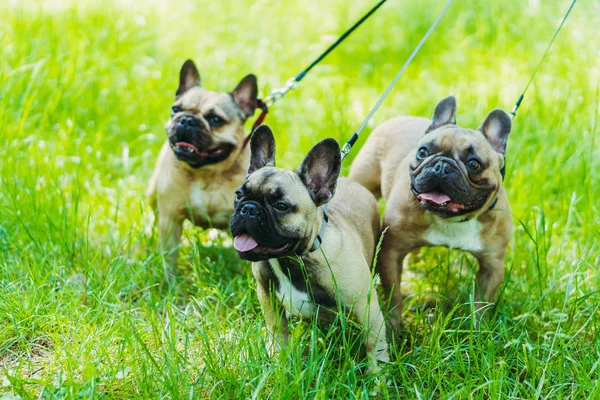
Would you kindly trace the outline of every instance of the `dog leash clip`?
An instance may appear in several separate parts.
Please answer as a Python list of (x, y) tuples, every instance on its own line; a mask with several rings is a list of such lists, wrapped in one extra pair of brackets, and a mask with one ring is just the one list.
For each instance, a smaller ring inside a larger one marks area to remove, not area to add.
[(274, 90), (266, 97), (264, 101), (266, 105), (270, 107), (277, 101), (282, 98), (291, 90), (296, 88), (298, 83), (295, 76), (286, 81), (285, 86)]
[(343, 161), (345, 158), (350, 152), (353, 146), (356, 142), (358, 138), (358, 132), (355, 132), (350, 138), (344, 145), (342, 148), (341, 153), (341, 160)]
[(345, 143), (341, 151), (341, 160), (344, 160), (346, 156), (350, 153), (351, 149), (351, 145), (349, 143)]

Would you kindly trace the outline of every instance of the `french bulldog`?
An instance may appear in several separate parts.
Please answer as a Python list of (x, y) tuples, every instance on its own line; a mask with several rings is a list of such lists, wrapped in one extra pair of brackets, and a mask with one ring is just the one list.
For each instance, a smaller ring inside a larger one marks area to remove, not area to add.
[(171, 112), (171, 117), (165, 125), (167, 140), (160, 151), (147, 193), (151, 204), (158, 214), (158, 226), (161, 248), (167, 255), (165, 266), (168, 278), (175, 278), (178, 248), (184, 220), (188, 220), (200, 227), (226, 229), (233, 210), (233, 193), (244, 182), (249, 160), (249, 150), (245, 144), (244, 122), (254, 113), (257, 103), (257, 78), (253, 75), (248, 75), (242, 79), (232, 92), (226, 93), (211, 91), (201, 87), (199, 72), (192, 60), (187, 60), (181, 68), (179, 82)]
[(373, 131), (351, 166), (349, 177), (360, 183), (377, 196), (382, 195), (387, 202), (382, 225), (389, 228), (384, 237), (378, 265), (382, 285), (390, 300), (392, 325), (395, 329), (401, 325), (402, 301), (400, 286), (403, 260), (408, 253), (424, 246), (443, 246), (472, 253), (479, 262), (475, 299), (478, 311), (486, 305), (482, 301), (493, 302), (498, 289), (504, 278), (504, 259), (512, 233), (512, 220), (509, 202), (503, 184), (503, 173), (507, 142), (511, 129), (511, 121), (507, 113), (499, 109), (491, 111), (477, 130), (458, 127), (455, 122), (456, 100), (451, 96), (442, 100), (435, 109), (432, 120), (418, 117), (396, 117), (384, 123)]
[(377, 361), (388, 362), (389, 358), (384, 321), (376, 293), (371, 284), (371, 267), (379, 234), (380, 220), (376, 201), (372, 194), (358, 184), (344, 178), (338, 178), (341, 165), (340, 147), (334, 139), (325, 139), (314, 146), (297, 169), (292, 171), (275, 167), (275, 140), (270, 129), (264, 125), (256, 129), (251, 139), (251, 158), (245, 183), (236, 191), (235, 209), (229, 226), (234, 238), (234, 246), (242, 259), (252, 261), (252, 271), (257, 283), (257, 292), (271, 340), (269, 345), (270, 351), (277, 351), (288, 339), (288, 315), (307, 317), (317, 315), (320, 320), (328, 320), (339, 307), (351, 311), (351, 315), (362, 325), (365, 333), (365, 346), (371, 371), (378, 370)]

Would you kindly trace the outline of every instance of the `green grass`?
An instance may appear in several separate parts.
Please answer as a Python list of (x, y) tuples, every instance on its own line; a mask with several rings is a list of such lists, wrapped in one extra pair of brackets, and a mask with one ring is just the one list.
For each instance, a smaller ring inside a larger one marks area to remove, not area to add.
[[(365, 375), (358, 331), (343, 315), (330, 327), (317, 327), (309, 321), (294, 324), (291, 345), (271, 360), (264, 350), (262, 319), (248, 263), (238, 260), (226, 233), (219, 235), (187, 228), (179, 268), (183, 278), (176, 294), (164, 289), (152, 215), (143, 193), (161, 145), (180, 66), (186, 58), (196, 59), (206, 88), (229, 91), (246, 73), (257, 73), (262, 94), (293, 76), (371, 5), (373, 1), (180, 1), (120, 2), (111, 0), (91, 2), (0, 2), (0, 342), (0, 393), (28, 398), (366, 398), (378, 385), (377, 377)], [(470, 256), (442, 249), (427, 250), (413, 259), (406, 306), (407, 334), (392, 343), (393, 363), (386, 367), (377, 392), (381, 398), (600, 398), (599, 367), (600, 161), (598, 117), (600, 98), (597, 35), (600, 13), (596, 2), (579, 1), (519, 111), (509, 143), (506, 183), (514, 214), (515, 233), (506, 263), (508, 274), (493, 315), (476, 330), (468, 313), (474, 262)], [(570, 2), (506, 1), (457, 1), (370, 124), (370, 129), (392, 116), (403, 114), (430, 116), (436, 103), (450, 93), (458, 97), (458, 123), (475, 128), (493, 107), (511, 108)], [(279, 166), (295, 167), (314, 142), (328, 136), (344, 141), (358, 125), (446, 2), (392, 0), (303, 80), (302, 85), (274, 107), (267, 120), (277, 134)]]

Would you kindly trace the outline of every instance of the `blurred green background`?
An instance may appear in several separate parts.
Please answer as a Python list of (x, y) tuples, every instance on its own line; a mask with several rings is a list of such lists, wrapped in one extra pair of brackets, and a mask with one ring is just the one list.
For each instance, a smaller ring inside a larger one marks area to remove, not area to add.
[[(177, 293), (164, 291), (152, 215), (143, 194), (160, 146), (182, 63), (188, 58), (196, 60), (205, 88), (229, 92), (246, 73), (257, 74), (262, 96), (300, 71), (372, 5), (372, 1), (122, 1), (0, 1), (0, 392), (31, 398), (137, 398), (222, 397), (343, 398), (367, 396), (379, 384), (379, 396), (416, 398), (598, 397), (598, 296), (600, 252), (598, 112), (600, 101), (600, 2), (580, 0), (534, 81), (515, 120), (508, 148), (506, 185), (512, 205), (516, 230), (507, 261), (507, 279), (493, 317), (478, 331), (458, 309), (469, 297), (474, 260), (462, 254), (436, 248), (413, 259), (407, 293), (408, 334), (394, 343), (395, 362), (386, 368), (389, 386), (361, 374), (359, 346), (345, 336), (347, 320), (324, 330), (299, 322), (290, 350), (279, 358), (269, 359), (262, 346), (262, 320), (248, 266), (232, 251), (227, 234), (187, 229), (179, 267), (184, 277)], [(571, 1), (456, 1), (366, 130), (344, 167), (344, 174), (371, 129), (393, 115), (431, 115), (438, 100), (452, 93), (458, 100), (458, 124), (474, 128), (496, 106), (510, 111)], [(295, 167), (314, 143), (328, 136), (344, 142), (356, 129), (445, 4), (444, 0), (390, 0), (270, 111), (266, 121), (276, 133), (278, 166)]]

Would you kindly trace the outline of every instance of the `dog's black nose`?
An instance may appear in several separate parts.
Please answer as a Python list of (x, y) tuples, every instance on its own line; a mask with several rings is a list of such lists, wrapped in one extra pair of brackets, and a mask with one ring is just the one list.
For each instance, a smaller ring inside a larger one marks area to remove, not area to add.
[(183, 127), (195, 127), (199, 126), (199, 122), (197, 118), (192, 115), (183, 115), (179, 120), (178, 124)]
[(439, 160), (434, 166), (433, 168), (435, 172), (436, 172), (438, 176), (443, 176), (447, 174), (450, 170), (450, 167), (447, 162), (443, 160)]
[(258, 208), (253, 204), (249, 203), (244, 205), (243, 205), (240, 211), (240, 215), (242, 216), (246, 216), (253, 217), (257, 216), (259, 212)]

